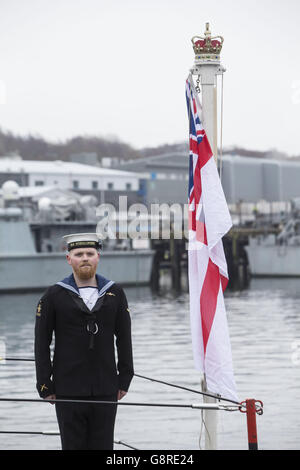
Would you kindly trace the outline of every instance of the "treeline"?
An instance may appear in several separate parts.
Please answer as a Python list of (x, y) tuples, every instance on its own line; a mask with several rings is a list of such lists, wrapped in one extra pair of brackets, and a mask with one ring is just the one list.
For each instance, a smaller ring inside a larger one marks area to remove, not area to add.
[(70, 155), (84, 153), (96, 153), (99, 160), (103, 157), (116, 157), (122, 159), (130, 159), (139, 157), (139, 152), (130, 145), (120, 141), (116, 138), (108, 139), (96, 136), (76, 136), (68, 140), (54, 143), (46, 140), (42, 137), (35, 135), (20, 136), (9, 132), (5, 132), (0, 128), (0, 156), (7, 156), (17, 154), (26, 160), (69, 160)]
[[(101, 162), (102, 157), (114, 157), (122, 160), (126, 160), (176, 152), (188, 152), (188, 143), (184, 142), (172, 144), (166, 144), (155, 147), (148, 147), (138, 150), (128, 144), (121, 141), (117, 138), (106, 138), (99, 136), (92, 136), (88, 135), (76, 136), (64, 141), (54, 142), (50, 142), (38, 135), (19, 136), (9, 131), (5, 131), (0, 128), (0, 157), (17, 154), (26, 160), (63, 160), (68, 161), (72, 155), (86, 153), (92, 153), (97, 155), (99, 162)], [(256, 158), (264, 158), (283, 159), (288, 156), (281, 152), (275, 150), (261, 151), (247, 149), (236, 146), (223, 149), (223, 155), (227, 154), (244, 156)], [(299, 160), (300, 156), (294, 156), (293, 158)]]
[(82, 136), (76, 136), (68, 140), (54, 143), (46, 140), (43, 137), (36, 135), (19, 136), (9, 131), (5, 131), (0, 128), (0, 156), (8, 156), (16, 154), (20, 155), (24, 160), (69, 160), (71, 155), (86, 153), (96, 153), (99, 161), (104, 157), (114, 157), (122, 160), (126, 160), (169, 153), (179, 151), (188, 151), (187, 143), (170, 144), (166, 144), (156, 147), (148, 147), (138, 150), (128, 144), (121, 141), (117, 138), (105, 138), (97, 136), (84, 135)]

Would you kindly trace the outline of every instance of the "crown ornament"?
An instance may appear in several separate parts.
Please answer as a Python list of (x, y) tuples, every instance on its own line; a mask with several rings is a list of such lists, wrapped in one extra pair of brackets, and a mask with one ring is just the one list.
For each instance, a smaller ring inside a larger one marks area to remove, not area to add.
[(194, 36), (191, 40), (193, 45), (193, 49), (195, 53), (195, 66), (208, 62), (220, 63), (220, 54), (224, 40), (223, 36), (218, 36), (212, 37), (209, 27), (209, 23), (206, 23), (206, 29), (203, 37), (199, 36)]

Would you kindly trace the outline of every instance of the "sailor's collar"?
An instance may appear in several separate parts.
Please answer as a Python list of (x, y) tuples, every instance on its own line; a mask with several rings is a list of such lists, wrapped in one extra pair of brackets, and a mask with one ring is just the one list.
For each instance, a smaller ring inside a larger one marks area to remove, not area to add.
[[(75, 280), (73, 273), (71, 275), (56, 283), (58, 285), (75, 293), (79, 296), (80, 296), (79, 288), (78, 287)], [(98, 289), (98, 297), (100, 297), (105, 294), (105, 293), (114, 283), (114, 281), (109, 280), (105, 278), (105, 277), (98, 274), (96, 274), (96, 278)]]

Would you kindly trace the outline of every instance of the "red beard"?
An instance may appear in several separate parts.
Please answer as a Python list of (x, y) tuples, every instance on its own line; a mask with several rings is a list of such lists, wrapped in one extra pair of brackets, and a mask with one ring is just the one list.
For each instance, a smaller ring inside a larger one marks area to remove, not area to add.
[(79, 279), (83, 280), (87, 280), (93, 278), (95, 275), (97, 267), (94, 267), (90, 265), (83, 265), (78, 268), (74, 268), (74, 270)]

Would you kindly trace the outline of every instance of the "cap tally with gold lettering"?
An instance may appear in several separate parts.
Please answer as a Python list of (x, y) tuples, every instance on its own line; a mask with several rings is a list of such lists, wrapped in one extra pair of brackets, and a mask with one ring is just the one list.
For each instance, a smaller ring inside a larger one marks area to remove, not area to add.
[(67, 248), (69, 252), (73, 249), (78, 248), (94, 248), (98, 250), (102, 249), (102, 243), (97, 234), (95, 233), (79, 233), (75, 234), (71, 234), (63, 236), (63, 238), (67, 244)]

